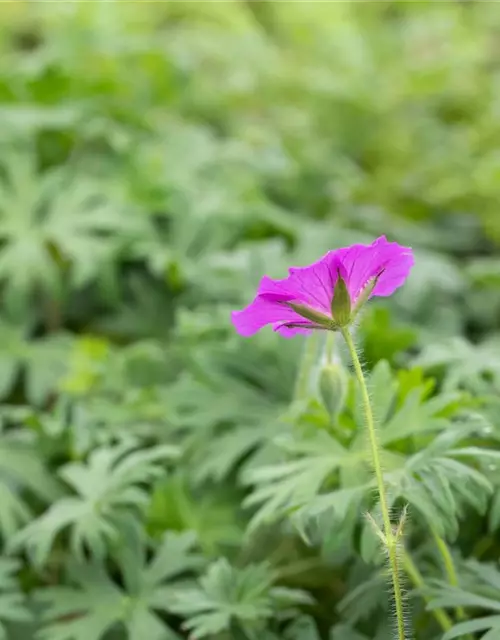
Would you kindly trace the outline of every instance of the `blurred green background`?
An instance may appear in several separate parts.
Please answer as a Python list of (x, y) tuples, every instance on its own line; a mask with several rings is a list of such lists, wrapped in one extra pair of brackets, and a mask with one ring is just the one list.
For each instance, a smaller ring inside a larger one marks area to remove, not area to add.
[(228, 315), (250, 301), (261, 276), (284, 277), (288, 265), (304, 265), (333, 248), (381, 236), (414, 247), (417, 263), (407, 284), (392, 299), (371, 302), (357, 333), (377, 408), (393, 509), (410, 504), (403, 564), (416, 640), (500, 638), (500, 474), (497, 468), (500, 451), (500, 12), (495, 2), (302, 2), (235, 0), (220, 2), (16, 2), (0, 4), (0, 513), (0, 638), (15, 640), (157, 640), (189, 637), (228, 640), (386, 640), (392, 623), (377, 542), (363, 514), (374, 506), (355, 388), (340, 344), (283, 339), (268, 329), (249, 341), (236, 336)]

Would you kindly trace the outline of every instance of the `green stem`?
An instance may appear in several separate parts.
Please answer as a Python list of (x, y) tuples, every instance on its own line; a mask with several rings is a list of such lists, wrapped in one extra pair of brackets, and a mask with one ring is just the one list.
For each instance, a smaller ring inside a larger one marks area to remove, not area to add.
[(376, 478), (384, 528), (383, 539), (387, 549), (393, 586), (397, 623), (398, 640), (405, 640), (406, 636), (405, 631), (403, 604), (403, 598), (398, 565), (398, 539), (393, 532), (390, 518), (378, 443), (373, 414), (366, 383), (361, 364), (350, 331), (346, 328), (341, 331), (348, 347), (358, 381), (361, 389), (366, 425), (368, 432), (374, 470)]
[[(439, 536), (435, 530), (432, 530), (432, 534), (436, 543), (438, 549), (441, 556), (449, 584), (454, 587), (458, 587), (459, 585), (458, 579), (453, 560), (446, 542)], [(464, 609), (459, 605), (456, 609), (458, 619), (462, 620), (466, 618)]]
[(307, 400), (310, 394), (310, 387), (313, 370), (317, 363), (317, 356), (320, 336), (318, 334), (321, 332), (313, 332), (312, 335), (305, 339), (304, 351), (297, 376), (294, 394), (294, 400), (298, 401), (303, 400)]
[(330, 365), (334, 363), (335, 351), (335, 337), (336, 337), (334, 332), (327, 332), (325, 344), (325, 355), (327, 363)]
[[(409, 554), (405, 553), (404, 556), (404, 566), (406, 573), (415, 587), (421, 590), (425, 585), (423, 577)], [(432, 612), (437, 621), (443, 630), (443, 631), (447, 631), (452, 628), (453, 624), (452, 620), (449, 617), (446, 612), (441, 609), (434, 609)], [(430, 598), (429, 598), (424, 595), (425, 602), (430, 602)]]

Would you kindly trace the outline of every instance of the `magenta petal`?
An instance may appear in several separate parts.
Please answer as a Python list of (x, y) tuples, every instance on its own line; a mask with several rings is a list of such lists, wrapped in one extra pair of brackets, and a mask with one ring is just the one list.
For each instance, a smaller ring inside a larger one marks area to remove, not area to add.
[(329, 313), (335, 284), (338, 274), (336, 252), (330, 252), (317, 262), (305, 267), (289, 267), (289, 277), (279, 280), (274, 280), (266, 276), (262, 279), (258, 289), (258, 297), (271, 301), (292, 301), (306, 305), (324, 313)]
[(271, 324), (274, 330), (287, 337), (320, 329), (330, 328), (330, 324), (319, 317), (318, 325), (314, 324), (318, 316), (297, 313), (287, 303), (294, 303), (298, 311), (305, 312), (304, 306), (331, 318), (332, 304), (336, 283), (340, 275), (345, 282), (353, 305), (367, 284), (377, 279), (371, 295), (387, 296), (404, 283), (413, 265), (413, 257), (411, 249), (389, 242), (383, 236), (369, 245), (358, 244), (347, 248), (331, 251), (318, 261), (307, 267), (293, 267), (289, 269), (289, 277), (279, 280), (274, 280), (266, 276), (262, 278), (254, 301), (244, 309), (232, 313), (232, 321), (238, 333), (244, 336), (251, 336), (267, 324)]
[(347, 284), (351, 298), (354, 302), (368, 282), (374, 277), (378, 277), (377, 283), (371, 295), (386, 296), (391, 295), (406, 279), (414, 262), (411, 249), (398, 244), (389, 242), (382, 236), (369, 245), (358, 244), (338, 251), (338, 255), (347, 273)]
[(389, 296), (398, 288), (404, 284), (414, 264), (414, 259), (412, 254), (401, 256), (397, 260), (390, 263), (381, 275), (371, 295), (380, 296)]
[[(328, 315), (330, 314), (330, 306), (336, 280), (338, 276), (337, 260), (334, 252), (330, 252), (319, 261), (307, 267), (293, 267), (289, 269), (289, 277), (279, 280), (274, 280), (266, 276), (262, 278), (258, 288), (257, 296), (251, 304), (241, 311), (234, 311), (231, 316), (233, 324), (240, 335), (247, 336), (252, 335), (268, 324), (274, 325), (274, 329), (287, 337), (300, 333), (309, 333), (312, 322), (305, 322), (304, 318), (288, 307), (285, 303), (290, 302), (302, 304)], [(286, 327), (290, 323), (303, 325), (298, 327)]]
[(309, 266), (305, 267), (291, 267), (289, 270), (289, 277), (287, 280), (287, 290), (295, 295), (295, 299), (323, 313), (330, 314), (331, 302), (336, 281), (338, 276), (337, 261), (335, 252), (329, 252), (323, 258)]
[(283, 324), (275, 325), (274, 330), (284, 337), (289, 338), (293, 337), (296, 335), (306, 335), (311, 333), (312, 329), (307, 327), (311, 327), (310, 323), (304, 322), (302, 327), (295, 326), (293, 327), (289, 327)]
[(243, 336), (248, 337), (256, 333), (267, 324), (274, 324), (303, 322), (304, 319), (291, 309), (278, 302), (274, 302), (264, 299), (258, 295), (253, 302), (241, 311), (233, 311), (231, 315), (232, 321), (238, 333)]

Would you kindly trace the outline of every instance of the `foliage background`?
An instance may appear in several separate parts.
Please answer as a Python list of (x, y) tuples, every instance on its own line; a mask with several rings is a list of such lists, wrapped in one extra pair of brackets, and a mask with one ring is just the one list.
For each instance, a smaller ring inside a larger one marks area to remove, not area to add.
[(268, 331), (244, 341), (231, 329), (229, 311), (247, 304), (262, 273), (282, 277), (289, 264), (306, 264), (328, 249), (381, 235), (414, 247), (417, 264), (406, 286), (392, 299), (372, 303), (359, 328), (383, 446), (387, 481), (395, 511), (409, 503), (403, 566), (416, 639), (500, 638), (500, 470), (500, 315), (500, 48), (500, 15), (494, 3), (291, 3), (233, 2), (10, 2), (0, 6), (0, 394), (2, 401), (0, 443), (0, 637), (16, 640), (157, 640), (183, 637), (279, 640), (383, 640), (390, 635), (390, 614), (377, 542), (363, 513), (376, 509), (354, 385), (340, 344), (282, 339)]

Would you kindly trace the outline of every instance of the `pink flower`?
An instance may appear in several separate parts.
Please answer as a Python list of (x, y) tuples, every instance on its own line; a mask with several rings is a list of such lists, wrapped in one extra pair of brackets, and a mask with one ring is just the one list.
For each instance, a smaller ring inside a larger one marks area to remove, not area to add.
[(255, 300), (243, 310), (232, 312), (232, 321), (238, 333), (243, 336), (251, 336), (268, 324), (287, 338), (299, 333), (310, 333), (313, 329), (335, 330), (345, 327), (353, 320), (363, 303), (372, 296), (389, 296), (404, 283), (414, 263), (412, 249), (387, 241), (383, 235), (370, 245), (357, 244), (329, 252), (318, 261), (307, 267), (290, 268), (288, 277), (278, 281), (265, 276), (261, 279)]

